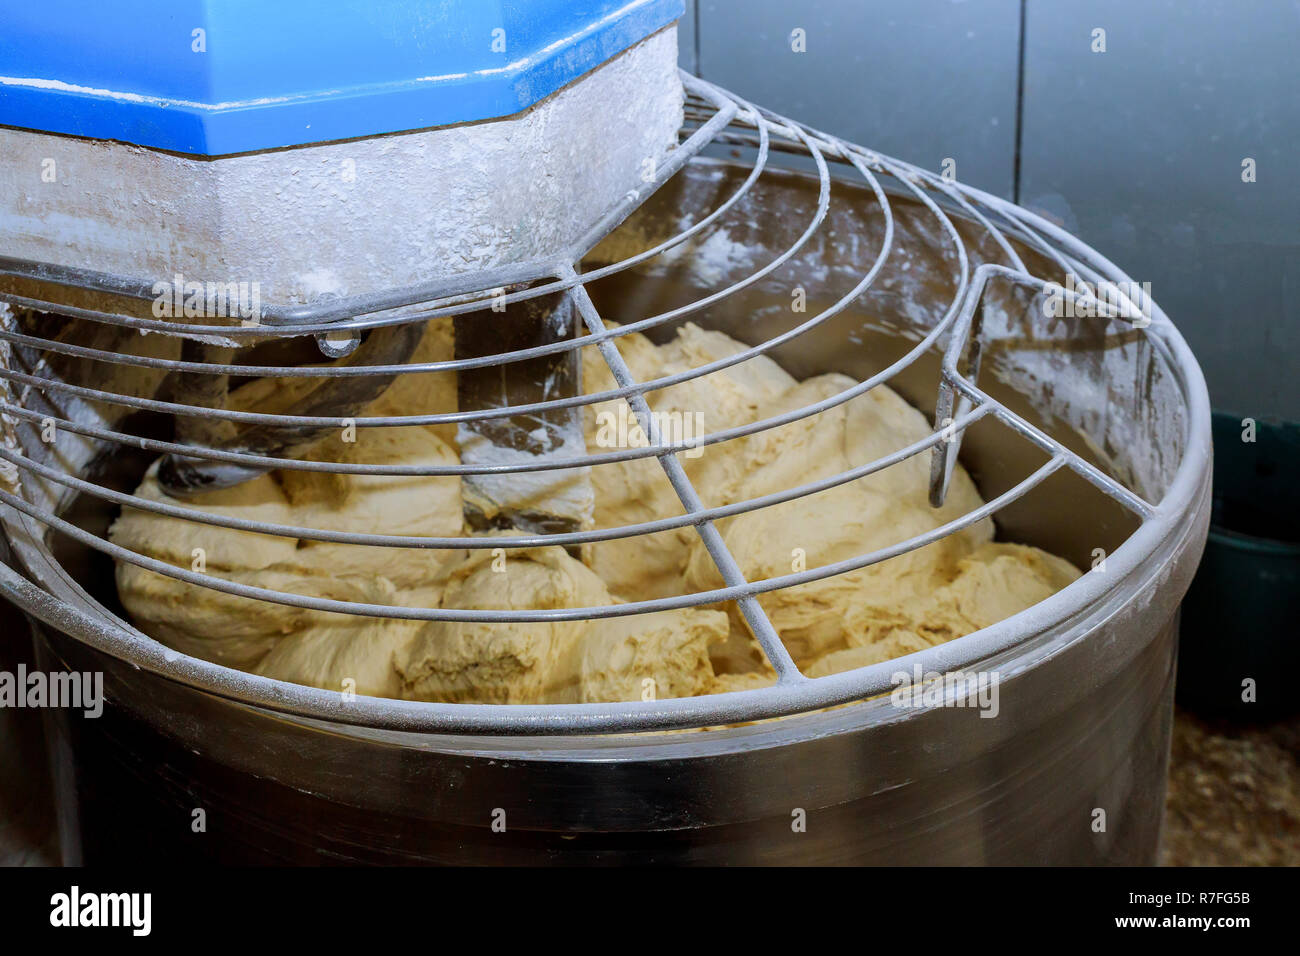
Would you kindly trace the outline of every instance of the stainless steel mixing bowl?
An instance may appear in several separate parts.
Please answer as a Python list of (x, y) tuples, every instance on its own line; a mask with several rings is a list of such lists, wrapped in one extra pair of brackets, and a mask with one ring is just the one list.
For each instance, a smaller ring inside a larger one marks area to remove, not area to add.
[[(108, 704), (99, 720), (55, 710), (49, 722), (66, 860), (202, 860), (235, 862), (652, 863), (1152, 863), (1159, 843), (1172, 711), (1177, 609), (1201, 553), (1208, 518), (1210, 451), (1207, 391), (1185, 343), (1154, 305), (1151, 329), (1131, 329), (1096, 318), (1048, 321), (1036, 290), (992, 282), (982, 298), (983, 377), (979, 387), (1006, 409), (1153, 504), (1137, 516), (1075, 468), (1060, 468), (996, 514), (1001, 538), (1041, 546), (1093, 571), (1047, 601), (990, 628), (889, 665), (815, 681), (816, 693), (771, 705), (753, 694), (687, 701), (545, 708), (545, 716), (505, 724), (502, 708), (357, 699), (235, 672), (170, 651), (122, 625), (109, 558), (10, 509), (6, 526), (18, 570), (0, 568), (4, 593), (34, 616), (43, 668), (103, 671)], [(990, 230), (929, 178), (923, 183), (954, 222), (964, 248), (947, 243), (933, 210), (897, 183), (890, 184), (895, 248), (868, 290), (831, 320), (776, 347), (771, 356), (798, 377), (834, 370), (865, 379), (909, 352), (951, 306), (965, 267), (1007, 260)], [(591, 297), (606, 318), (629, 321), (707, 296), (790, 247), (819, 201), (818, 174), (767, 170), (725, 220), (725, 247), (657, 257), (589, 285)], [(805, 289), (809, 313), (841, 296), (872, 267), (887, 228), (871, 188), (837, 176), (825, 223), (783, 268), (712, 305), (699, 321), (749, 344), (769, 341), (790, 327), (791, 286)], [(590, 269), (680, 230), (683, 211), (714, 208), (746, 179), (748, 163), (699, 157), (675, 177), (582, 264)], [(1051, 456), (1024, 435), (989, 418), (968, 428), (960, 453), (987, 501), (1009, 492)], [(994, 719), (960, 707), (899, 708), (890, 701), (890, 670), (996, 672), (1000, 711)], [(985, 212), (1006, 211), (1001, 228), (1035, 276), (1064, 279), (1048, 247), (1119, 282), (1122, 272), (1050, 224), (969, 190)], [(933, 409), (940, 379), (942, 339), (889, 380), (915, 406)], [(84, 467), (100, 485), (130, 491), (153, 455), (121, 449)], [(102, 535), (116, 509), (95, 497), (68, 493), (58, 507), (71, 524)], [(767, 716), (788, 715), (731, 726), (673, 731), (660, 728)]]

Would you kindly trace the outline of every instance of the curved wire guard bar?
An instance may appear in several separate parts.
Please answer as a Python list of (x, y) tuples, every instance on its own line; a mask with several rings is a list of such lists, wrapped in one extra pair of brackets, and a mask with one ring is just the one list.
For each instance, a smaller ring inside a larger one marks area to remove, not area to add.
[[(110, 444), (260, 467), (354, 475), (437, 476), (520, 473), (589, 467), (656, 458), (684, 508), (682, 514), (624, 526), (549, 535), (436, 537), (337, 531), (232, 517), (119, 492), (30, 457), (18, 445), (0, 446), (0, 460), (21, 472), (119, 506), (238, 531), (357, 546), (426, 549), (514, 549), (550, 545), (578, 546), (691, 527), (701, 536), (725, 586), (685, 595), (597, 607), (532, 610), (413, 608), (324, 599), (242, 584), (138, 554), (91, 533), (18, 494), (0, 489), (4, 507), (106, 555), (182, 581), (229, 594), (313, 610), (408, 620), (522, 623), (628, 616), (735, 600), (777, 674), (776, 685), (758, 690), (658, 702), (578, 705), (456, 705), (365, 699), (346, 708), (330, 692), (287, 685), (177, 655), (118, 619), (74, 622), (87, 641), (102, 646), (125, 642), (141, 665), (223, 694), (312, 716), (410, 729), (531, 733), (609, 732), (699, 726), (785, 715), (863, 698), (883, 690), (879, 666), (813, 679), (800, 674), (758, 601), (758, 596), (876, 564), (928, 544), (997, 513), (1061, 469), (1071, 469), (1146, 523), (1159, 509), (979, 389), (980, 308), (992, 284), (1044, 293), (1050, 282), (1029, 273), (1012, 239), (1100, 289), (1120, 274), (1088, 249), (1013, 205), (763, 110), (684, 72), (688, 100), (685, 138), (649, 184), (629, 196), (559, 261), (532, 263), (455, 283), (276, 313), (254, 326), (200, 325), (84, 308), (8, 292), (0, 300), (97, 324), (181, 337), (205, 334), (252, 341), (371, 330), (476, 311), (566, 290), (573, 296), (587, 333), (579, 339), (474, 358), (395, 365), (246, 365), (129, 355), (0, 327), (9, 362), (0, 364), (0, 413), (11, 422), (46, 425)], [(932, 218), (955, 264), (952, 301), (918, 342), (889, 367), (823, 400), (767, 418), (674, 443), (660, 435), (647, 396), (763, 356), (806, 335), (848, 309), (870, 289), (896, 245), (891, 190), (913, 199)], [(298, 460), (145, 438), (27, 408), (21, 396), (33, 390), (124, 409), (282, 427), (415, 427), (625, 401), (649, 440), (644, 446), (513, 464), (427, 466)], [(933, 530), (851, 559), (754, 582), (745, 579), (715, 522), (846, 485), (922, 453), (931, 454), (931, 502), (941, 506), (965, 430), (984, 418), (998, 422), (1046, 452), (1047, 462), (994, 500)], [(443, 373), (526, 360), (577, 348), (595, 348), (617, 384), (614, 389), (508, 408), (392, 416), (304, 416), (208, 407), (93, 388), (39, 374), (48, 355), (171, 373), (307, 378)], [(877, 201), (867, 214), (883, 216), (881, 249), (852, 288), (817, 314), (755, 345), (685, 370), (638, 382), (616, 347), (617, 338), (670, 325), (737, 294), (788, 264), (826, 224), (834, 181), (829, 163), (861, 178)], [(947, 336), (933, 434), (872, 462), (779, 492), (715, 507), (705, 507), (676, 455), (788, 425), (843, 405), (888, 381)], [(798, 237), (778, 255), (741, 279), (685, 305), (616, 327), (609, 327), (586, 289), (591, 283), (639, 266), (707, 232), (747, 196), (768, 168), (771, 152), (796, 153), (816, 168), (818, 199)], [(755, 152), (750, 174), (720, 204), (661, 243), (620, 261), (580, 273), (583, 258), (653, 193), (710, 144), (746, 146)], [(965, 242), (948, 211), (982, 227), (1007, 262), (972, 267)], [(1151, 314), (1150, 303), (1123, 298), (1124, 310), (1093, 299), (1102, 318), (1123, 320), (1157, 339), (1164, 319), (1144, 325), (1130, 316)], [(50, 603), (5, 567), (0, 578), (66, 627), (75, 613)], [(122, 295), (124, 283), (70, 272), (65, 283)], [(0, 274), (31, 276), (33, 265), (0, 259)], [(26, 369), (14, 367), (20, 350), (43, 357)]]

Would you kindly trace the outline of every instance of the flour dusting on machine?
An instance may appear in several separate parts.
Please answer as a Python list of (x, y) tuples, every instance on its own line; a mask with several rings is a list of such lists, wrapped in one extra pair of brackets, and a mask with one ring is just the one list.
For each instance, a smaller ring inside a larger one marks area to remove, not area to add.
[[(136, 38), (137, 21), (119, 9), (26, 12), (9, 39), (15, 57), (49, 72), (4, 80), (10, 126), (0, 131), (7, 172), (3, 201), (4, 272), (40, 288), (42, 301), (77, 305), (87, 293), (108, 295), (117, 309), (141, 302), (175, 323), (243, 326), (185, 338), (194, 360), (221, 365), (261, 338), (257, 326), (316, 332), (324, 355), (337, 358), (358, 347), (360, 331), (341, 322), (460, 293), (527, 288), (572, 266), (671, 172), (664, 166), (681, 124), (683, 96), (672, 29), (681, 3), (645, 2), (622, 5), (461, 3), (445, 5), (430, 26), (428, 4), (390, 4), (393, 21), (360, 7), (330, 13), (329, 29), (318, 29), (310, 5), (231, 3), (211, 24), (196, 6), (191, 29), (177, 6), (136, 4), (155, 31), (147, 44)], [(534, 514), (506, 482), (477, 477), (469, 505), (483, 522), (580, 526), (592, 509), (581, 475), (559, 475), (539, 492), (560, 514)], [(577, 329), (568, 296), (555, 292), (498, 317), (486, 341), (467, 322), (457, 354), (495, 355), (494, 340), (526, 347), (572, 336)], [(583, 443), (574, 413), (545, 414), (541, 439), (511, 422), (471, 426), (479, 442), (467, 457), (497, 464), (520, 453), (548, 454)], [(518, 393), (577, 384), (570, 352), (540, 357), (504, 396), (493, 369), (463, 373), (463, 404), (485, 405)], [(312, 403), (312, 413), (349, 417), (391, 381), (370, 376), (334, 386)], [(391, 364), (408, 360), (416, 341), (410, 324), (376, 329), (356, 362)], [(166, 482), (173, 491), (241, 480), (247, 470), (190, 459), (173, 463)], [(265, 453), (286, 448), (260, 435), (235, 447)], [(187, 421), (182, 438), (211, 443), (212, 428)], [(218, 405), (222, 384), (210, 376), (193, 385)], [(137, 333), (123, 324), (122, 342)]]
[[(103, 673), (108, 706), (96, 721), (61, 712), (52, 724), (64, 859), (411, 862), (1150, 862), (1158, 842), (1171, 715), (1176, 609), (1198, 559), (1208, 518), (1208, 403), (1197, 363), (1161, 309), (1096, 251), (1020, 207), (765, 110), (676, 67), (681, 0), (390, 0), (337, 4), (137, 0), (102, 6), (56, 0), (11, 11), (0, 44), (0, 588), (33, 619), (42, 667)], [(196, 837), (177, 823), (198, 801), (219, 833)], [(1097, 806), (1112, 814), (1109, 836), (1086, 826)]]

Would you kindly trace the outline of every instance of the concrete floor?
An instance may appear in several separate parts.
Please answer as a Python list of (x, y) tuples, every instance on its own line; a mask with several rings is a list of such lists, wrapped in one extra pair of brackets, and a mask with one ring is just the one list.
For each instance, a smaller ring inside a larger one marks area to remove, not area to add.
[(1300, 866), (1300, 716), (1262, 726), (1237, 726), (1224, 722), (1207, 722), (1180, 710), (1175, 721), (1162, 860), (1165, 865), (1275, 865)]

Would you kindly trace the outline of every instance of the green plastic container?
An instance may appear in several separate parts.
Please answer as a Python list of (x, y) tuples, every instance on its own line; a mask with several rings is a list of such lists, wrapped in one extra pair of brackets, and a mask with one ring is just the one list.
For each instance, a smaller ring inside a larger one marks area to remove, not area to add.
[[(1213, 413), (1214, 475), (1212, 522), (1204, 557), (1182, 607), (1177, 697), (1180, 704), (1203, 715), (1271, 720), (1300, 710), (1300, 524), (1300, 424), (1256, 421), (1253, 442), (1243, 440), (1248, 433), (1244, 415)], [(1253, 701), (1247, 700), (1250, 680), (1253, 684)]]

